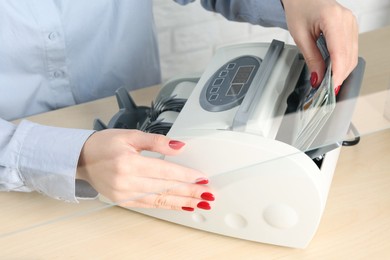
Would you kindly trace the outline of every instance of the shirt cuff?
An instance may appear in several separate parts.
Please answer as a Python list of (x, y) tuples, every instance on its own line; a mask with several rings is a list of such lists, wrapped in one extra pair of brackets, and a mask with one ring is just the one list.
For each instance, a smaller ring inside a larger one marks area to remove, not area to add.
[(287, 30), (287, 24), (286, 20), (284, 7), (280, 0), (273, 0), (271, 1), (255, 1), (260, 5), (257, 12), (251, 13), (250, 17), (250, 22), (253, 24), (258, 24), (267, 27), (279, 27)]
[[(86, 130), (54, 127), (41, 125), (23, 120), (14, 134), (19, 136), (18, 140), (21, 140), (20, 147), (20, 152), (18, 160), (18, 168), (25, 185), (31, 189), (45, 194), (56, 199), (72, 202), (77, 202), (76, 195), (76, 183), (75, 179), (78, 161), (81, 150), (85, 142), (94, 131), (92, 130)], [(87, 194), (91, 195), (91, 187), (88, 187), (88, 192), (79, 192), (83, 195)], [(89, 185), (84, 183), (81, 186), (85, 187)]]
[[(247, 22), (255, 25), (259, 25), (267, 27), (278, 27), (282, 28), (287, 29), (287, 25), (286, 20), (284, 9), (280, 0), (270, 0), (266, 1), (252, 0), (202, 0), (202, 5), (206, 10), (217, 12), (221, 14), (229, 20), (243, 22)], [(183, 1), (182, 2), (187, 3), (188, 1)]]

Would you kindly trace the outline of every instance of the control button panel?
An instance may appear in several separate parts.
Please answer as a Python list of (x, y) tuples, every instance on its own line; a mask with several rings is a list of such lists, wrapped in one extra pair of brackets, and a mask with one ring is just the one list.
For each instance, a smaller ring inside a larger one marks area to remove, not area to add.
[(207, 82), (203, 88), (200, 98), (200, 103), (203, 109), (208, 111), (215, 112), (227, 110), (239, 105), (240, 105), (254, 78), (261, 64), (261, 59), (254, 56), (241, 56), (226, 63), (217, 70)]

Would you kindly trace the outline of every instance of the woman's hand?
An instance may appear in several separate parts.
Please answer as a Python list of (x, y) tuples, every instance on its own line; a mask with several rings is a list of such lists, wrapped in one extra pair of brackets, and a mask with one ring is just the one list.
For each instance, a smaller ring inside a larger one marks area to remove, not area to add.
[(109, 129), (94, 133), (85, 143), (80, 156), (77, 174), (77, 178), (86, 180), (100, 193), (112, 201), (126, 207), (160, 208), (191, 211), (195, 208), (210, 209), (209, 201), (213, 201), (214, 197), (209, 187), (201, 184), (207, 184), (208, 180), (204, 173), (165, 161), (160, 159), (143, 156), (139, 152), (146, 150), (160, 153), (166, 155), (177, 155), (185, 144), (171, 139), (162, 135), (144, 133), (136, 130)]
[(313, 87), (317, 87), (321, 82), (324, 76), (325, 69), (325, 65), (320, 52), (316, 45), (316, 41), (322, 32), (326, 40), (328, 49), (332, 63), (332, 68), (335, 90), (337, 94), (340, 86), (357, 64), (358, 52), (358, 28), (355, 16), (350, 11), (339, 4), (334, 0), (282, 0), (285, 10), (288, 28), (298, 47), (301, 51), (303, 55), (311, 73), (311, 83)]

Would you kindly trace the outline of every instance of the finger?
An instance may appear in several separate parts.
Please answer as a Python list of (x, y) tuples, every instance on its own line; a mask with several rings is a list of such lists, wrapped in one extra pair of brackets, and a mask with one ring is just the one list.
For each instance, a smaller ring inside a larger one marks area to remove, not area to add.
[(168, 180), (172, 180), (187, 183), (197, 183), (203, 180), (203, 184), (206, 184), (208, 179), (207, 175), (194, 169), (193, 169), (161, 159), (143, 156), (138, 154), (130, 156), (131, 163), (130, 161), (129, 164), (134, 172), (136, 172), (138, 177), (161, 179)]
[(164, 194), (136, 194), (133, 198), (126, 201), (121, 201), (118, 205), (124, 207), (133, 208), (137, 207), (138, 208), (157, 208), (173, 210), (179, 210), (192, 211), (195, 209), (211, 210), (211, 204), (207, 201), (199, 199), (185, 197), (175, 196)]
[[(327, 44), (330, 57), (332, 64), (332, 74), (334, 86), (336, 88), (341, 85), (344, 80), (347, 76), (348, 67), (350, 66), (349, 56), (351, 55), (348, 44), (340, 45), (331, 32), (330, 34), (324, 36), (327, 38)], [(342, 35), (340, 39), (339, 37), (340, 42), (346, 43), (346, 36)]]
[(180, 152), (181, 148), (185, 146), (185, 143), (178, 140), (173, 140), (163, 135), (157, 134), (147, 133), (140, 131), (132, 131), (129, 135), (129, 143), (139, 151), (146, 150), (160, 153), (166, 155), (174, 155)]
[(121, 192), (119, 191), (113, 193), (106, 197), (118, 205), (126, 207), (158, 208), (172, 209), (177, 210), (188, 210), (192, 211), (195, 207), (203, 209), (210, 209), (210, 202), (216, 200), (210, 188), (206, 186), (190, 184), (186, 184), (169, 181), (158, 180), (138, 178), (138, 180), (134, 180), (130, 182), (128, 188)]
[[(358, 31), (357, 24), (354, 17), (349, 10), (343, 9), (341, 12), (334, 12), (334, 14), (344, 18), (330, 20), (323, 29), (324, 35), (327, 40), (327, 45), (331, 60), (332, 60), (332, 73), (335, 90), (339, 87), (348, 76), (357, 64), (358, 52)], [(336, 23), (335, 21), (343, 21), (343, 24)]]
[(310, 82), (313, 87), (318, 87), (322, 80), (324, 76), (325, 68), (325, 64), (321, 53), (316, 44), (317, 39), (312, 37), (309, 33), (302, 33), (296, 37), (296, 43), (298, 47), (301, 51), (304, 57), (306, 63), (309, 69), (311, 75)]
[(178, 196), (189, 197), (201, 199), (212, 201), (214, 200), (214, 196), (211, 188), (207, 186), (203, 185), (199, 185), (190, 183), (186, 183), (175, 181), (158, 179), (142, 178), (138, 177), (131, 181), (131, 183), (129, 182), (129, 190), (142, 193), (143, 192), (155, 193), (171, 195)]

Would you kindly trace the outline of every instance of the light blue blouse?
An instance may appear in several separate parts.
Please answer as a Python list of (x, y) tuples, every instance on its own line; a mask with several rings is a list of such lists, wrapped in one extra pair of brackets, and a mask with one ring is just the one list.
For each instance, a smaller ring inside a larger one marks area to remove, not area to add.
[[(17, 1), (0, 1), (0, 191), (38, 191), (54, 198), (70, 201), (77, 201), (75, 193), (75, 174), (80, 151), (85, 141), (93, 132), (89, 130), (68, 129), (45, 126), (23, 120), (18, 126), (7, 121), (39, 113), (85, 102), (112, 95), (120, 86), (128, 86), (130, 90), (160, 83), (159, 57), (152, 12), (152, 0), (91, 0), (77, 1), (55, 0), (19, 0)], [(219, 12), (228, 19), (270, 26), (286, 27), (284, 13), (279, 0), (231, 0), (211, 1), (203, 0), (202, 4), (207, 10)], [(181, 4), (188, 4), (192, 0), (176, 0)]]

